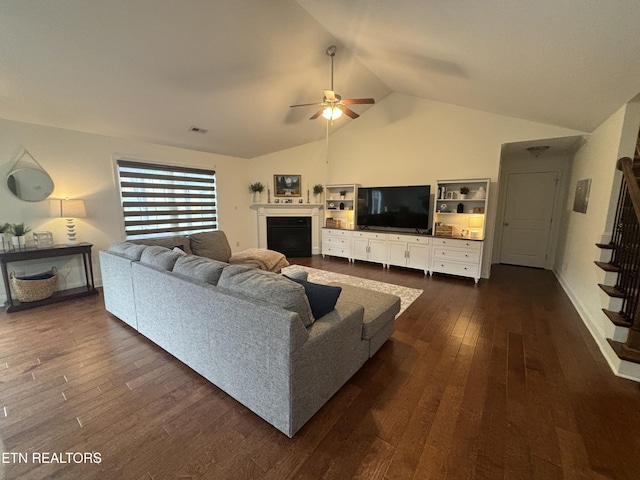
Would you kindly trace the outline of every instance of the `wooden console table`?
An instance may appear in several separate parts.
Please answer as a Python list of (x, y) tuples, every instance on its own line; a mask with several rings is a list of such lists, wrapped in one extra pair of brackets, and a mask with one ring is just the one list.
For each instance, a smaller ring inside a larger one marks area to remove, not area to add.
[[(92, 243), (80, 243), (75, 245), (58, 245), (42, 248), (26, 248), (0, 252), (0, 263), (7, 299), (5, 303), (5, 308), (8, 313), (28, 309), (90, 295), (97, 294), (94, 282), (91, 254)], [(86, 282), (86, 286), (57, 291), (50, 297), (42, 300), (31, 302), (20, 302), (12, 297), (8, 270), (7, 265), (13, 262), (67, 256), (82, 255)]]

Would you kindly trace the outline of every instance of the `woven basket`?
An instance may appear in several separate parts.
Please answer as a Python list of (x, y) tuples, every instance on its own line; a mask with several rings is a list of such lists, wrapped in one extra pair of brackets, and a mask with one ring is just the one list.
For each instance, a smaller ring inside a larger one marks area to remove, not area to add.
[(454, 226), (448, 225), (439, 225), (435, 227), (435, 235), (438, 236), (453, 236), (454, 234)]
[(11, 272), (10, 277), (11, 285), (14, 295), (21, 302), (32, 302), (49, 298), (55, 291), (57, 283), (57, 272), (55, 268), (51, 271), (38, 275), (27, 277), (16, 277), (15, 272)]

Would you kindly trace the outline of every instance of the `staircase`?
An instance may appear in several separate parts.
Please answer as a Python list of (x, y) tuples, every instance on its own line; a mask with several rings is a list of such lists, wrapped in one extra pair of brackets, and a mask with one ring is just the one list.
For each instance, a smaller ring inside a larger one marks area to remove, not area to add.
[(626, 157), (619, 159), (616, 167), (624, 173), (619, 197), (611, 243), (597, 244), (603, 251), (603, 256), (609, 256), (609, 261), (595, 261), (596, 265), (606, 272), (606, 283), (598, 286), (611, 298), (609, 309), (603, 309), (604, 313), (619, 330), (627, 331), (626, 341), (607, 340), (620, 359), (640, 364), (640, 135), (634, 159)]

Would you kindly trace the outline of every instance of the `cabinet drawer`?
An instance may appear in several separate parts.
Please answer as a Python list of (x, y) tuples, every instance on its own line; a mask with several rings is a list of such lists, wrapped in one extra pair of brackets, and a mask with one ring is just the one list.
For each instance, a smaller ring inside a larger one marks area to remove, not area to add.
[(322, 231), (323, 240), (326, 237), (341, 237), (345, 238), (346, 237), (350, 237), (352, 232), (350, 230), (336, 229), (328, 229), (324, 228)]
[(392, 234), (388, 234), (388, 239), (391, 241), (398, 241), (410, 243), (415, 244), (422, 244), (426, 245), (430, 244), (430, 238), (423, 236), (417, 236)]
[(434, 259), (432, 262), (432, 271), (436, 272), (453, 274), (455, 275), (470, 276), (474, 277), (478, 275), (478, 265), (461, 263), (456, 262), (442, 261), (438, 259)]
[(448, 248), (444, 248), (438, 247), (433, 250), (434, 254), (433, 256), (435, 261), (439, 260), (438, 259), (455, 260), (475, 263), (477, 264), (479, 260), (479, 250), (471, 250)]
[(346, 247), (349, 245), (350, 239), (348, 238), (343, 237), (339, 236), (334, 236), (326, 235), (328, 236), (323, 236), (323, 245), (341, 246)]
[(477, 241), (463, 240), (459, 239), (439, 238), (433, 238), (433, 242), (434, 246), (445, 246), (478, 250), (480, 250), (482, 246), (482, 242)]
[(388, 236), (386, 233), (367, 232), (357, 231), (358, 232), (353, 232), (353, 237), (356, 238), (371, 239), (386, 240)]
[(322, 251), (323, 255), (328, 255), (348, 258), (350, 255), (350, 250), (348, 247), (344, 247), (332, 245), (330, 246), (323, 246)]

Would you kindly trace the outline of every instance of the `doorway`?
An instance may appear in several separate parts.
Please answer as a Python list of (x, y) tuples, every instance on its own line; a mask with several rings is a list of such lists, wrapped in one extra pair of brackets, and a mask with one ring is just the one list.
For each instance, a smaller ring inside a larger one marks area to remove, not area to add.
[[(499, 182), (499, 193), (493, 256), (493, 262), (553, 270), (564, 204), (566, 202), (572, 157), (583, 142), (583, 137), (565, 137), (554, 139), (540, 140), (536, 142), (520, 142), (503, 145), (502, 149)], [(526, 149), (534, 145), (539, 145), (543, 143), (551, 147), (536, 155)]]
[(547, 171), (545, 172), (533, 172), (509, 173), (506, 177), (506, 198), (502, 230), (502, 239), (500, 253), (500, 263), (541, 268), (545, 268), (547, 264), (549, 244), (552, 229), (553, 217), (559, 179), (559, 171)]

